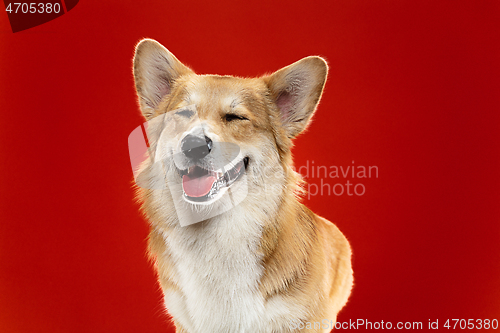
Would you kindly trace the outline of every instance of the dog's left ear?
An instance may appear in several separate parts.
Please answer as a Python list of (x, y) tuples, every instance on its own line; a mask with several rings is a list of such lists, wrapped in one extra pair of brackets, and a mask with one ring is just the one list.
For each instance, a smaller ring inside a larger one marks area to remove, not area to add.
[(279, 70), (271, 75), (263, 78), (271, 92), (271, 96), (280, 111), (282, 123), (288, 137), (293, 138), (305, 129), (316, 108), (321, 97), (326, 80), (328, 69), (327, 63), (323, 58), (315, 56), (307, 57)]

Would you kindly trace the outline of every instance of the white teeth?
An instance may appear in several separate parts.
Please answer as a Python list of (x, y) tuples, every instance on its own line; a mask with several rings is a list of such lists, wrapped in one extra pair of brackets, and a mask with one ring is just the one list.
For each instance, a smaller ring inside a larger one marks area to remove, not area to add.
[[(243, 161), (240, 161), (231, 169), (223, 173), (224, 169), (215, 171), (205, 170), (208, 174), (216, 178), (216, 181), (212, 185), (212, 187), (206, 197), (210, 199), (216, 196), (222, 188), (231, 186), (233, 182), (235, 182), (239, 177), (241, 171), (243, 167)], [(196, 171), (197, 166), (195, 165), (190, 167), (186, 170), (187, 174), (191, 173)]]

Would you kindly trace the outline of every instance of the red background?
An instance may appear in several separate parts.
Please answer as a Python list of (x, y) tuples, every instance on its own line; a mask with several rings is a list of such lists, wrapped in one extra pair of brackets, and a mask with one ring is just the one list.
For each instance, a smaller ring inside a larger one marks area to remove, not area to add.
[[(127, 144), (128, 134), (141, 123), (131, 76), (131, 61), (135, 44), (143, 37), (155, 38), (198, 72), (250, 76), (271, 72), (308, 55), (323, 55), (332, 67), (324, 96), (309, 132), (298, 139), (294, 150), (297, 167), (313, 161), (319, 166), (376, 165), (380, 177), (361, 181), (367, 189), (363, 196), (316, 195), (306, 202), (316, 212), (335, 222), (351, 241), (356, 285), (349, 303), (339, 316), (339, 321), (362, 319), (387, 322), (440, 320), (441, 326), (447, 318), (500, 319), (500, 61), (500, 3), (496, 1), (302, 1), (247, 2), (171, 1), (144, 2), (84, 0), (64, 16), (42, 25), (13, 35), (5, 12), (0, 15), (0, 174), (0, 332), (158, 332), (173, 331), (162, 311), (161, 296), (153, 271), (145, 256), (147, 226), (134, 204)], [(330, 184), (346, 181), (327, 179)]]

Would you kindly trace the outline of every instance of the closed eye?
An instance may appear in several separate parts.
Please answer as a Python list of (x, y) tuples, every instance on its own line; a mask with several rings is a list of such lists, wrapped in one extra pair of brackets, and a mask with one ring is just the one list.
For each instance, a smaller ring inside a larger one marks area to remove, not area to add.
[(192, 117), (194, 114), (194, 112), (188, 109), (183, 109), (185, 110), (181, 110), (175, 113), (175, 114), (183, 117), (188, 118)]
[(224, 119), (225, 121), (229, 122), (237, 120), (249, 120), (246, 117), (235, 114), (225, 114)]

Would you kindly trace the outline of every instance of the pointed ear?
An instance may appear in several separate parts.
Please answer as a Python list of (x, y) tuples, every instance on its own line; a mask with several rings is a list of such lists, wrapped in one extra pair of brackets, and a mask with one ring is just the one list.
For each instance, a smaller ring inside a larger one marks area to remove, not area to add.
[(279, 70), (271, 75), (264, 78), (270, 90), (272, 98), (280, 112), (282, 123), (288, 137), (293, 138), (305, 129), (316, 108), (321, 96), (326, 80), (328, 69), (326, 61), (320, 57), (312, 56), (303, 59)]
[(171, 53), (167, 49), (157, 42), (151, 39), (143, 39), (136, 47), (133, 63), (133, 71), (136, 89), (139, 99), (140, 107), (144, 117), (148, 120), (154, 116), (155, 110), (162, 99), (171, 92), (173, 82), (180, 76), (193, 73), (189, 68), (184, 65)]

